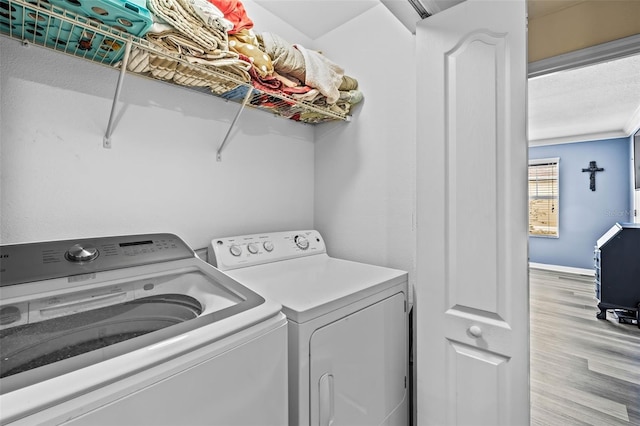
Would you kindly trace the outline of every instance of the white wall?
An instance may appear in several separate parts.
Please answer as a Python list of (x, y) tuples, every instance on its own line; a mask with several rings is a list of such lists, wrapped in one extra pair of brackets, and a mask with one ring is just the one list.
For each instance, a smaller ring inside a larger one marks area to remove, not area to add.
[(216, 98), (129, 75), (125, 79), (111, 150), (101, 148), (118, 75), (117, 71), (33, 46), (24, 49), (18, 42), (0, 36), (0, 112), (1, 198), (0, 241), (4, 243), (158, 231), (175, 232), (195, 248), (205, 247), (212, 236), (315, 227), (326, 237), (330, 255), (414, 271), (415, 239), (413, 229), (415, 174), (415, 73), (414, 38), (381, 4), (318, 40), (310, 40), (250, 0), (243, 2), (258, 31), (273, 31), (290, 41), (321, 50), (359, 81), (366, 100), (357, 107), (352, 121), (313, 126), (292, 122), (252, 109), (245, 110), (225, 149), (222, 162), (215, 162), (215, 152), (239, 106)]
[[(247, 108), (243, 113), (222, 155), (222, 162), (216, 162), (216, 152), (239, 105), (210, 96), (130, 75), (125, 78), (111, 149), (101, 148), (118, 75), (118, 71), (34, 46), (24, 48), (16, 41), (0, 36), (0, 113), (1, 197), (0, 242), (6, 243), (159, 231), (176, 233), (194, 248), (205, 247), (213, 236), (313, 227), (314, 153), (313, 126), (274, 117), (268, 113)], [(247, 9), (258, 26), (265, 30), (275, 24), (294, 42), (309, 42), (251, 3), (247, 2)]]
[(366, 100), (356, 108), (352, 121), (346, 125), (324, 124), (315, 128), (315, 227), (324, 235), (330, 255), (409, 271), (412, 283), (415, 266), (415, 240), (414, 223), (415, 201), (415, 128), (416, 82), (415, 37), (380, 4), (314, 42), (316, 48), (320, 48), (331, 59), (345, 68), (346, 74), (357, 78)]

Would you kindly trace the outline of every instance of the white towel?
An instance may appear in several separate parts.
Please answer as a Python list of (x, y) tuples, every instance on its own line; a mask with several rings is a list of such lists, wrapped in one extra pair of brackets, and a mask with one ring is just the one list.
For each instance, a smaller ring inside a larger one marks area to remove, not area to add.
[(327, 104), (334, 104), (339, 98), (339, 90), (344, 74), (344, 70), (339, 66), (328, 59), (323, 55), (315, 51), (306, 49), (300, 45), (294, 44), (294, 47), (303, 54), (305, 62), (305, 84), (311, 87), (318, 89), (321, 93), (327, 97)]

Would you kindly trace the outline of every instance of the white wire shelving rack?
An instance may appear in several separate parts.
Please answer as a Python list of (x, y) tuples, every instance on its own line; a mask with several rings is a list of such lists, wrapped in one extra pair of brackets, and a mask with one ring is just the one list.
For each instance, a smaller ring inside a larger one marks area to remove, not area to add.
[(210, 79), (218, 84), (239, 88), (243, 96), (227, 98), (202, 87), (190, 87), (163, 80), (158, 81), (223, 98), (226, 102), (238, 103), (239, 107), (224, 138), (217, 148), (217, 160), (221, 161), (221, 154), (236, 123), (245, 107), (257, 108), (281, 117), (309, 124), (315, 124), (330, 121), (350, 121), (351, 116), (330, 106), (299, 100), (281, 93), (263, 92), (234, 74), (213, 67), (194, 64), (182, 55), (163, 49), (143, 38), (128, 34), (125, 29), (120, 30), (117, 26), (109, 26), (93, 18), (77, 15), (64, 8), (53, 5), (47, 0), (0, 0), (0, 35), (21, 41), (25, 46), (35, 45), (80, 58), (108, 67), (118, 69), (119, 73), (111, 110), (103, 140), (103, 147), (111, 148), (115, 117), (125, 75), (129, 73), (152, 79), (157, 79), (149, 73), (138, 73), (127, 70), (132, 50), (140, 51), (164, 58), (178, 64), (184, 69), (197, 73), (201, 78)]

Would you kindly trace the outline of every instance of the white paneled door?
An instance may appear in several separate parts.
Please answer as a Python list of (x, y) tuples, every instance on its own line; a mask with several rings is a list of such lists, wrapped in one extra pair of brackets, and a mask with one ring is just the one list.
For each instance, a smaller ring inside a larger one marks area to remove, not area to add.
[(417, 220), (416, 319), (417, 425), (529, 425), (529, 331), (527, 238), (526, 43), (526, 4), (524, 0), (467, 0), (419, 23), (416, 35), (418, 61)]

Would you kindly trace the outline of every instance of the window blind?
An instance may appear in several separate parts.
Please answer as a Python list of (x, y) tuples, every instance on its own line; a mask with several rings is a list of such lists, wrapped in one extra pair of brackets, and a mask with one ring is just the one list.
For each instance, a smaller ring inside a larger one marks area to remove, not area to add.
[(533, 236), (559, 237), (559, 159), (554, 159), (532, 160), (529, 164), (528, 175), (529, 197), (529, 234)]

